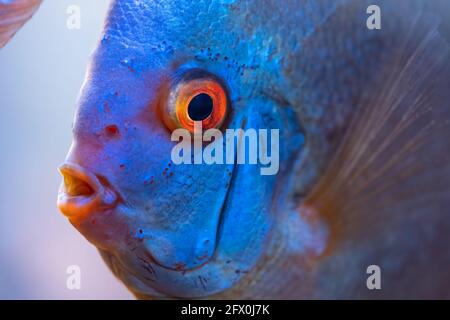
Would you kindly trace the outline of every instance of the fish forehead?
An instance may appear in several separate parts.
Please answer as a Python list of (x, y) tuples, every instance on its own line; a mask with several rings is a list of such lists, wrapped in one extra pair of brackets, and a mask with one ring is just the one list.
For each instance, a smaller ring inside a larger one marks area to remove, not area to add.
[(244, 97), (270, 93), (269, 98), (285, 100), (296, 107), (308, 119), (322, 118), (325, 110), (330, 111), (331, 118), (344, 118), (333, 113), (345, 112), (345, 107), (335, 107), (340, 111), (330, 110), (329, 105), (352, 100), (354, 93), (359, 91), (362, 75), (361, 70), (367, 66), (369, 55), (376, 61), (376, 44), (366, 41), (376, 37), (373, 32), (369, 34), (365, 24), (368, 1), (291, 0), (282, 2), (276, 1), (224, 1), (149, 1), (115, 0), (112, 5), (106, 25), (104, 40), (108, 45), (100, 63), (110, 60), (117, 65), (119, 60), (131, 63), (136, 70), (150, 71), (155, 68), (161, 68), (169, 72), (186, 62), (194, 63), (220, 76)]
[[(240, 83), (251, 83), (252, 87), (273, 86), (287, 89), (281, 77), (283, 68), (289, 67), (287, 61), (298, 58), (289, 53), (312, 34), (334, 11), (340, 1), (288, 1), (280, 5), (279, 1), (265, 1), (263, 6), (257, 1), (143, 1), (115, 0), (112, 5), (105, 30), (106, 41), (112, 41), (122, 54), (134, 55), (136, 67), (141, 66), (144, 70), (156, 65), (165, 67), (169, 65), (174, 68), (186, 61), (194, 61), (226, 78), (232, 78)], [(111, 53), (118, 55), (117, 51)]]
[(122, 40), (126, 39), (130, 43), (149, 46), (162, 41), (172, 41), (182, 44), (194, 44), (205, 43), (227, 45), (226, 40), (236, 41), (248, 39), (260, 31), (268, 28), (272, 30), (271, 35), (278, 34), (280, 38), (292, 32), (287, 29), (294, 27), (296, 34), (299, 38), (306, 37), (319, 27), (330, 14), (334, 12), (337, 6), (346, 1), (312, 0), (292, 0), (281, 3), (275, 0), (264, 1), (263, 5), (258, 1), (242, 1), (210, 0), (188, 1), (161, 0), (155, 1), (115, 0), (112, 5), (108, 19), (107, 28), (112, 36), (116, 36)]

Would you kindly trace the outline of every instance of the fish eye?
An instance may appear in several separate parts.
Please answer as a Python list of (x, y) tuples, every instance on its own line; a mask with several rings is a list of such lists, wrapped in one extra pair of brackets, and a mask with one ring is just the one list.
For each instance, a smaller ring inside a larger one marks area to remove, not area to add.
[(192, 132), (194, 131), (194, 121), (201, 121), (203, 130), (214, 128), (220, 128), (224, 122), (228, 112), (228, 100), (225, 87), (219, 79), (208, 73), (196, 71), (186, 75), (175, 81), (170, 90), (167, 100), (163, 106), (163, 118), (165, 123), (170, 130), (174, 130), (178, 128), (184, 128)]

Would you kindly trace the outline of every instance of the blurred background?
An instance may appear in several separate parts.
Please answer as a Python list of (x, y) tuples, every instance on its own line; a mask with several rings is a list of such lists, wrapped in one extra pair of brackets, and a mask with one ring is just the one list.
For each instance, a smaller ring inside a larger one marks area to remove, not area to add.
[[(71, 142), (71, 127), (78, 92), (82, 83), (89, 58), (98, 41), (109, 4), (109, 0), (46, 0), (35, 15), (0, 52), (0, 204), (0, 299), (129, 299), (133, 297), (109, 271), (94, 247), (85, 240), (56, 208), (56, 197), (61, 178), (56, 168), (63, 162)], [(69, 290), (66, 286), (67, 275), (66, 270), (69, 265), (78, 265), (81, 269), (81, 290)], [(66, 11), (70, 5), (77, 5), (81, 11), (81, 28), (69, 30), (66, 25), (69, 15)]]

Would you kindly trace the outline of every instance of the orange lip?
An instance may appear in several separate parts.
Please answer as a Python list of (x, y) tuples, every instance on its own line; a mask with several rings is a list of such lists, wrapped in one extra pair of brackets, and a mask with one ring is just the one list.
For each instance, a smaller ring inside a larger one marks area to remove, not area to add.
[(102, 185), (97, 176), (86, 169), (76, 164), (70, 163), (65, 163), (58, 169), (64, 178), (59, 190), (57, 203), (58, 207), (63, 214), (70, 219), (81, 219), (92, 213), (97, 211), (103, 207), (113, 205), (117, 199), (114, 193), (109, 191)]

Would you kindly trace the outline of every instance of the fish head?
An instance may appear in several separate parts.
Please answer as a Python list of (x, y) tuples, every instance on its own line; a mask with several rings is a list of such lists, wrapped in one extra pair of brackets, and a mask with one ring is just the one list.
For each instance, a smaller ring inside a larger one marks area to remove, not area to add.
[[(261, 174), (262, 164), (229, 162), (209, 164), (195, 162), (199, 151), (193, 147), (190, 154), (191, 164), (174, 161), (174, 148), (181, 142), (173, 137), (173, 133), (180, 129), (191, 136), (193, 145), (198, 137), (193, 130), (193, 119), (202, 124), (204, 129), (215, 129), (214, 144), (226, 151), (226, 129), (254, 129), (258, 137), (260, 130), (280, 129), (279, 142), (271, 152), (279, 152), (281, 160), (290, 158), (303, 145), (303, 136), (291, 111), (277, 94), (281, 84), (277, 75), (282, 58), (273, 45), (266, 43), (267, 35), (243, 27), (245, 4), (242, 8), (229, 1), (149, 1), (119, 0), (113, 2), (102, 38), (93, 55), (80, 95), (73, 128), (73, 142), (65, 162), (60, 168), (64, 181), (61, 186), (58, 201), (59, 208), (85, 237), (98, 248), (112, 271), (137, 295), (152, 296), (201, 297), (217, 293), (230, 288), (255, 266), (263, 254), (273, 224), (272, 203), (276, 184), (283, 175), (283, 167), (270, 174)], [(203, 150), (213, 142), (200, 141)], [(235, 12), (241, 12), (240, 19), (234, 19)]]

